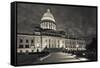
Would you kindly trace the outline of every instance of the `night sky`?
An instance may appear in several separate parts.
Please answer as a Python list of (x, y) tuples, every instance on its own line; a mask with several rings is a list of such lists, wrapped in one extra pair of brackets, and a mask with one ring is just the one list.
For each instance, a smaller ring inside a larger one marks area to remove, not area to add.
[(69, 35), (84, 36), (89, 36), (93, 37), (91, 36), (96, 35), (96, 14), (97, 10), (96, 9), (98, 8), (94, 7), (81, 7), (71, 6), (67, 6), (51, 5), (45, 5), (29, 4), (23, 4), (19, 3), (17, 9), (18, 18), (16, 19), (18, 19), (17, 24), (18, 25), (17, 28), (18, 26), (17, 32), (20, 33), (33, 33), (34, 28), (35, 26), (39, 26), (41, 19), (43, 15), (49, 7), (49, 10), (50, 8), (52, 14), (53, 14), (56, 21), (57, 26), (57, 30), (61, 30), (67, 32), (65, 33)]

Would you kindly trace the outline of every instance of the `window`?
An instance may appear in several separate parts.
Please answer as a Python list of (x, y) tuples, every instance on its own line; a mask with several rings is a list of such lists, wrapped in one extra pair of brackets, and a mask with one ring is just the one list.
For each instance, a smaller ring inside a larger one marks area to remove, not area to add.
[(23, 45), (19, 45), (19, 48), (23, 48)]
[(25, 48), (29, 48), (29, 45), (25, 45)]
[(24, 42), (22, 41), (24, 40), (20, 39), (20, 43)]
[(31, 43), (34, 43), (33, 39), (32, 41), (31, 39)]
[(26, 40), (26, 43), (28, 43), (28, 40)]

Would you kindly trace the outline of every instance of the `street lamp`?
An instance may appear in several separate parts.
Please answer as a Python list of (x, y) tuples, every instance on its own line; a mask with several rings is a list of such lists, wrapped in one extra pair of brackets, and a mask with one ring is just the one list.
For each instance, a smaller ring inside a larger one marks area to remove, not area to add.
[(39, 44), (37, 44), (36, 46), (38, 49), (39, 45)]
[(78, 51), (79, 45), (80, 44), (76, 44), (76, 47)]
[(77, 49), (79, 46), (77, 43), (76, 45)]

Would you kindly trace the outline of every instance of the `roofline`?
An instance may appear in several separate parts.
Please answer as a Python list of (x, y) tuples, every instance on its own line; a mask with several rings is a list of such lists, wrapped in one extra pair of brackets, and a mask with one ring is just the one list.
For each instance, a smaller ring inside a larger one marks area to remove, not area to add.
[(31, 35), (38, 36), (50, 36), (55, 37), (59, 37), (67, 39), (78, 40), (85, 40), (83, 39), (79, 38), (81, 39), (77, 38), (68, 38), (59, 36), (47, 35), (38, 35), (34, 34), (22, 33), (17, 33), (17, 35), (28, 35), (33, 36)]

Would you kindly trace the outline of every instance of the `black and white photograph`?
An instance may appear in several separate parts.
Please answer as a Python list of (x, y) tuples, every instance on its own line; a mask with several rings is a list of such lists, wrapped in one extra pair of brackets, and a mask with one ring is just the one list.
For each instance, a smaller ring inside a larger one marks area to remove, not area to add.
[(16, 8), (16, 48), (16, 64), (19, 65), (26, 65), (45, 64), (50, 64), (63, 63), (82, 62), (97, 61), (97, 7), (95, 6), (90, 6), (72, 5), (65, 5), (57, 4), (35, 3), (29, 3), (25, 2), (27, 3), (17, 3)]

